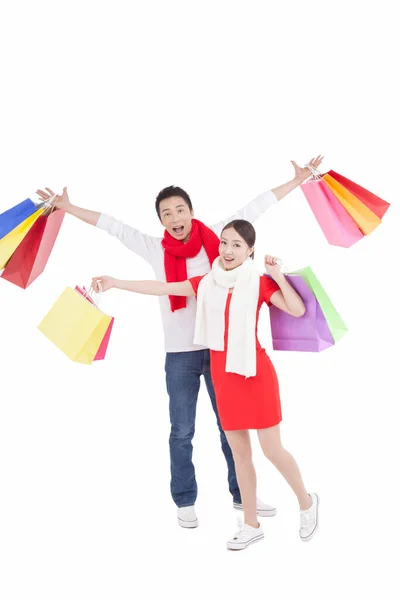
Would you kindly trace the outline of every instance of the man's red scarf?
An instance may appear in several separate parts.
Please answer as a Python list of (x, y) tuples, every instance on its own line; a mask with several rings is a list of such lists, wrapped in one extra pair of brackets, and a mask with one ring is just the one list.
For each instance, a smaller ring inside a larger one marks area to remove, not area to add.
[[(165, 230), (162, 245), (165, 251), (164, 256), (164, 262), (167, 282), (178, 282), (187, 280), (187, 272), (186, 259), (195, 257), (200, 251), (202, 246), (204, 246), (211, 267), (215, 259), (219, 254), (219, 240), (217, 235), (209, 228), (201, 222), (196, 219), (192, 219), (192, 226), (189, 240), (185, 243), (176, 239)], [(186, 307), (186, 297), (182, 296), (169, 296), (171, 308), (172, 312)]]

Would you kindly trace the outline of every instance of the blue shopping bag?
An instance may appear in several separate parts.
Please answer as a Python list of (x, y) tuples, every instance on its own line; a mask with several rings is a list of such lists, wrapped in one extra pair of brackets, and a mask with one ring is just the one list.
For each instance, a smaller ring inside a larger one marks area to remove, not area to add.
[(35, 213), (38, 207), (33, 201), (28, 198), (0, 215), (0, 240), (4, 237), (20, 224), (34, 213)]

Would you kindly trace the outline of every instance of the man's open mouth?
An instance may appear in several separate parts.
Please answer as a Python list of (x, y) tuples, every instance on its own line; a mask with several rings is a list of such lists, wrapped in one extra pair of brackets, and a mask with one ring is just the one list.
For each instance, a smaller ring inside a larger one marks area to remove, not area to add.
[(183, 233), (184, 229), (184, 227), (182, 226), (178, 227), (174, 227), (173, 230), (175, 233), (179, 235)]

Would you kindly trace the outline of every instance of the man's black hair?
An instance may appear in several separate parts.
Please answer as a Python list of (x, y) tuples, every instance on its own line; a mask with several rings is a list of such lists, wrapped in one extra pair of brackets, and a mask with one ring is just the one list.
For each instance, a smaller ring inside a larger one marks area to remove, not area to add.
[(169, 198), (173, 196), (177, 196), (182, 198), (188, 206), (190, 210), (193, 210), (191, 200), (187, 192), (181, 188), (177, 186), (172, 185), (165, 188), (160, 191), (156, 199), (155, 207), (159, 218), (161, 220), (160, 210), (159, 206), (161, 201)]

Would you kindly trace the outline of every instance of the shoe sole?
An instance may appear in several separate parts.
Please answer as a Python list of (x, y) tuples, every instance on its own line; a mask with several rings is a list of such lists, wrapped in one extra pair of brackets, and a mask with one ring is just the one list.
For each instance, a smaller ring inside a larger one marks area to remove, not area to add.
[(183, 528), (197, 528), (198, 526), (198, 522), (197, 518), (195, 521), (185, 521), (181, 519), (178, 516), (178, 524)]
[[(278, 509), (274, 508), (270, 510), (257, 510), (257, 515), (261, 517), (272, 517), (276, 515), (277, 514), (277, 510)], [(243, 513), (243, 507), (234, 503), (233, 505), (235, 510), (242, 511)]]
[(304, 538), (300, 536), (301, 541), (305, 542), (309, 542), (314, 536), (316, 533), (318, 529), (319, 523), (319, 506), (320, 500), (318, 495), (316, 493), (315, 495), (317, 499), (316, 516), (316, 526), (311, 534), (305, 538)]
[(245, 549), (252, 544), (256, 543), (264, 539), (264, 533), (258, 536), (259, 537), (254, 538), (247, 543), (244, 543), (240, 545), (231, 543), (229, 541), (227, 544), (227, 549), (232, 550), (241, 550)]

